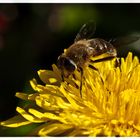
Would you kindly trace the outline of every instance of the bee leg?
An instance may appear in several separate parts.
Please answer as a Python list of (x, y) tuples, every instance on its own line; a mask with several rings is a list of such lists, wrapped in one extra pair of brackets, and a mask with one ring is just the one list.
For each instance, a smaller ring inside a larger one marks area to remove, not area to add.
[(92, 65), (89, 65), (90, 68), (98, 72), (98, 69)]
[(64, 82), (64, 71), (62, 69), (61, 74), (62, 82)]
[(62, 82), (64, 82), (64, 76), (65, 75), (61, 74)]
[(101, 74), (97, 68), (92, 65), (89, 65), (89, 67), (98, 72), (101, 78), (102, 83), (104, 83), (104, 81), (101, 75)]
[(83, 70), (84, 69), (80, 68), (81, 77), (80, 84), (80, 95), (82, 99), (82, 87), (83, 81), (82, 83), (83, 77)]
[(120, 60), (118, 59), (120, 58), (116, 58), (115, 65), (115, 67), (119, 67), (121, 64)]

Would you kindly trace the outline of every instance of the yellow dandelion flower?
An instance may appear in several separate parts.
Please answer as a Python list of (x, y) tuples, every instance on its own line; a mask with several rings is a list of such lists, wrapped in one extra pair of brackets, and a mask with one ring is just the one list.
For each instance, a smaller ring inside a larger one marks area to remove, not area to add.
[(32, 135), (47, 136), (140, 136), (140, 93), (140, 66), (139, 61), (137, 57), (132, 58), (132, 53), (129, 53), (126, 59), (122, 58), (120, 59), (121, 63), (120, 67), (115, 67), (114, 64), (115, 59), (109, 61), (90, 64), (98, 69), (98, 72), (89, 67), (85, 68), (84, 72), (82, 88), (82, 96), (81, 98), (79, 89), (80, 83), (80, 72), (75, 71), (74, 76), (72, 75), (63, 82), (62, 81), (60, 72), (56, 66), (52, 65), (53, 70), (39, 70), (38, 74), (40, 78), (44, 83), (44, 85), (39, 85), (35, 79), (31, 80), (30, 83), (35, 92), (34, 94), (16, 93), (17, 97), (23, 100), (27, 100), (31, 102), (30, 105), (24, 108), (22, 107), (17, 107), (16, 110), (18, 113), (18, 115), (6, 121), (1, 122), (1, 125), (9, 127), (17, 127), (33, 123), (41, 124), (32, 132)]

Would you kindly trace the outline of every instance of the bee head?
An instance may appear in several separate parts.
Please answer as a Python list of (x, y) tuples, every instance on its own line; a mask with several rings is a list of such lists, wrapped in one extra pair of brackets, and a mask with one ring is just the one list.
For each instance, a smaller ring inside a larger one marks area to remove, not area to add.
[(64, 71), (68, 71), (66, 72), (70, 73), (74, 72), (77, 68), (77, 67), (74, 61), (67, 57), (62, 55), (60, 55), (57, 60), (57, 65), (60, 70), (64, 72)]

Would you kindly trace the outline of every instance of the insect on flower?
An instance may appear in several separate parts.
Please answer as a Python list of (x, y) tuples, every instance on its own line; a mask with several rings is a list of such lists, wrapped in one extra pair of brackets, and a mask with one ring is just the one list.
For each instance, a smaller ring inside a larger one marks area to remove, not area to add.
[[(89, 21), (89, 22), (83, 25), (77, 35), (75, 39), (73, 44), (62, 53), (58, 58), (57, 63), (58, 68), (61, 70), (61, 73), (63, 81), (64, 81), (64, 77), (67, 77), (72, 74), (76, 69), (80, 71), (81, 73), (80, 93), (80, 94), (82, 98), (82, 80), (84, 67), (89, 66), (89, 62), (92, 61), (95, 63), (95, 62), (99, 62), (112, 59), (113, 58), (117, 56), (117, 52), (115, 47), (109, 42), (105, 41), (104, 39), (96, 38), (90, 39), (93, 34), (94, 34), (96, 27), (94, 22), (93, 21)], [(89, 58), (102, 55), (105, 54), (103, 58), (100, 58), (94, 61)], [(93, 69), (97, 70), (94, 66)], [(115, 42), (114, 43), (115, 45)]]

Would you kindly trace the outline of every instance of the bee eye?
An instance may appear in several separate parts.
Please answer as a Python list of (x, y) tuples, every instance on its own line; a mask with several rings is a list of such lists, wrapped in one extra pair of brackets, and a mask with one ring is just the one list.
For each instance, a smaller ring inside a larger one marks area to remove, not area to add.
[(67, 71), (72, 72), (77, 68), (76, 64), (70, 59), (64, 56), (59, 56), (57, 62), (57, 64), (58, 68), (63, 69), (64, 67)]
[(64, 66), (67, 71), (72, 72), (77, 68), (76, 65), (71, 59), (65, 58), (64, 62)]

